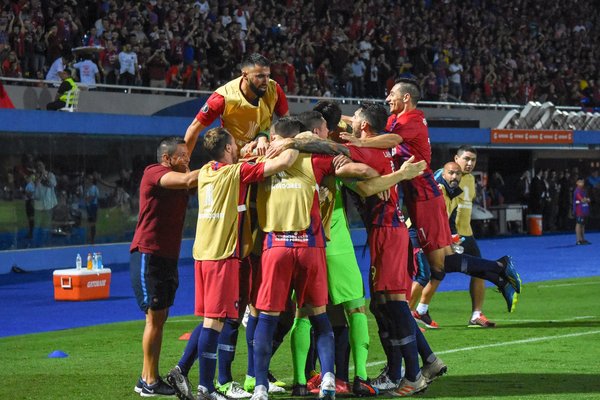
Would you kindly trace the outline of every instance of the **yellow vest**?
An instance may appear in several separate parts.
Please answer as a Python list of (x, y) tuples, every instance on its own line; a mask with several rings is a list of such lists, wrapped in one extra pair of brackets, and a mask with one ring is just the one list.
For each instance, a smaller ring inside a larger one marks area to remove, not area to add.
[[(238, 207), (240, 182), (241, 182), (240, 174), (241, 164), (225, 165), (216, 170), (213, 169), (214, 161), (202, 166), (198, 179), (198, 217), (195, 241), (193, 247), (193, 259), (198, 260), (220, 260), (225, 259), (233, 255), (238, 241), (238, 224), (240, 212), (246, 212), (247, 206)], [(245, 255), (241, 254), (240, 259)]]
[[(277, 95), (276, 84), (275, 80), (269, 80), (267, 90), (264, 96), (261, 97), (257, 106), (250, 103), (240, 91), (241, 77), (239, 77), (218, 88), (215, 92), (225, 97), (225, 108), (221, 118), (223, 126), (230, 132), (239, 146), (243, 146), (254, 138), (259, 131), (268, 131), (271, 125), (274, 109), (278, 99)], [(258, 124), (252, 127), (251, 124)]]
[[(68, 93), (73, 90), (77, 90), (77, 86), (74, 80), (70, 77), (68, 78), (67, 78), (63, 81), (69, 82), (71, 85), (71, 89), (70, 89), (64, 93), (59, 97), (59, 100), (64, 102), (66, 103), (67, 97), (67, 93)], [(71, 104), (67, 104), (65, 104), (68, 106)]]
[(448, 195), (445, 186), (441, 184), (437, 184), (440, 189), (443, 195), (444, 200), (446, 207), (448, 218), (451, 215), (455, 208), (457, 208), (458, 204), (458, 196), (451, 199)]
[(310, 213), (312, 206), (315, 192), (318, 188), (312, 167), (312, 154), (300, 153), (294, 164), (288, 169), (270, 177), (258, 184), (257, 207), (259, 224), (264, 232), (295, 232), (305, 230), (310, 227)]
[(475, 182), (474, 176), (471, 174), (464, 174), (461, 179), (459, 186), (462, 189), (463, 193), (456, 198), (458, 201), (458, 206), (456, 218), (456, 226), (458, 234), (462, 236), (473, 236), (473, 232), (471, 226), (471, 218), (473, 201), (476, 197)]
[(319, 190), (320, 211), (326, 240), (331, 240), (330, 235), (332, 218), (335, 206), (337, 206), (336, 202), (337, 184), (336, 179), (332, 176), (327, 176), (322, 180)]

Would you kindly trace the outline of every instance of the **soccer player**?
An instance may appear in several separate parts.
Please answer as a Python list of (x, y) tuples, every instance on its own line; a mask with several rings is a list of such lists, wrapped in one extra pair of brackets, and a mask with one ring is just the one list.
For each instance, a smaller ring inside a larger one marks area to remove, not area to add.
[(196, 187), (199, 170), (190, 171), (188, 150), (183, 139), (175, 137), (168, 137), (160, 141), (157, 151), (157, 163), (148, 166), (144, 171), (140, 185), (139, 217), (130, 249), (131, 254), (130, 271), (133, 290), (140, 308), (146, 315), (146, 319), (142, 342), (143, 352), (143, 362), (142, 373), (134, 390), (142, 396), (173, 395), (175, 391), (160, 378), (159, 363), (164, 325), (168, 317), (169, 308), (173, 303), (178, 284), (178, 271), (177, 266), (188, 199), (188, 189)]
[(576, 231), (576, 245), (589, 245), (591, 243), (585, 239), (585, 222), (590, 212), (590, 208), (589, 206), (590, 200), (585, 189), (585, 181), (581, 178), (576, 180), (576, 187), (573, 194), (573, 210), (576, 220), (575, 233)]
[[(216, 399), (239, 398), (243, 391), (237, 382), (231, 381), (225, 395), (217, 391), (214, 384), (219, 336), (228, 320), (237, 321), (239, 304), (246, 304), (247, 299), (240, 299), (240, 292), (248, 292), (240, 287), (249, 283), (244, 280), (241, 271), (252, 246), (252, 240), (247, 222), (248, 189), (250, 184), (282, 171), (292, 165), (298, 155), (296, 150), (288, 150), (276, 158), (257, 163), (251, 162), (238, 163), (238, 149), (233, 137), (223, 128), (214, 128), (208, 131), (204, 139), (204, 147), (213, 160), (201, 168), (198, 178), (198, 190), (199, 210), (197, 230), (193, 250), (195, 262), (196, 302), (195, 314), (204, 317), (197, 343), (200, 373), (198, 391), (200, 398)], [(173, 381), (178, 394), (184, 398), (190, 398), (188, 379), (175, 368), (169, 375), (169, 381)]]
[[(325, 255), (325, 240), (316, 187), (328, 175), (369, 178), (378, 175), (365, 165), (350, 163), (335, 169), (332, 155), (300, 154), (294, 165), (283, 173), (277, 174), (259, 185), (257, 201), (259, 224), (265, 233), (262, 258), (261, 279), (256, 298), (255, 307), (260, 311), (254, 337), (254, 352), (256, 383), (253, 400), (268, 399), (267, 387), (268, 383), (267, 373), (271, 355), (271, 342), (280, 312), (285, 310), (287, 300), (293, 287), (298, 307), (309, 307), (309, 319), (315, 331), (317, 349), (322, 368), (322, 381), (319, 398), (335, 399), (335, 378), (333, 372), (333, 332), (325, 311), (327, 300), (327, 281)], [(298, 130), (286, 130), (280, 119), (272, 128), (278, 137), (294, 137)]]
[[(417, 109), (417, 104), (420, 98), (420, 88), (414, 80), (401, 78), (393, 87), (386, 99), (391, 113), (386, 126), (386, 131), (397, 134), (396, 144), (402, 142), (408, 151), (417, 160), (425, 160), (428, 166), (423, 174), (410, 181), (403, 182), (404, 198), (411, 220), (416, 228), (419, 241), (431, 268), (431, 279), (423, 293), (430, 300), (444, 278), (446, 272), (460, 272), (464, 263), (467, 272), (476, 273), (484, 271), (493, 271), (500, 276), (499, 286), (506, 301), (509, 312), (514, 310), (521, 285), (521, 280), (509, 256), (504, 257), (497, 261), (490, 261), (461, 254), (454, 254), (451, 245), (451, 235), (443, 198), (440, 190), (436, 183), (429, 165), (431, 161), (431, 149), (426, 120), (422, 111)], [(431, 318), (428, 312), (428, 303), (420, 302), (413, 315), (417, 321), (430, 328), (439, 327)], [(413, 291), (412, 296), (421, 296), (418, 291)], [(371, 141), (365, 145), (374, 146)], [(385, 147), (390, 147), (388, 142)]]
[(191, 155), (196, 143), (199, 133), (219, 116), (223, 127), (230, 132), (240, 149), (247, 143), (256, 139), (258, 143), (256, 150), (259, 155), (264, 154), (268, 146), (268, 134), (274, 114), (280, 117), (289, 115), (287, 99), (281, 87), (274, 80), (270, 79), (270, 61), (263, 56), (255, 53), (244, 59), (241, 65), (241, 76), (218, 88), (208, 99), (186, 130), (185, 140)]

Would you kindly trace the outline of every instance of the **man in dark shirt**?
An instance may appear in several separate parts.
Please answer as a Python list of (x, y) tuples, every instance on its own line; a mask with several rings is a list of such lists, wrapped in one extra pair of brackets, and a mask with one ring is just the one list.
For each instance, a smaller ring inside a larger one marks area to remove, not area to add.
[(57, 91), (57, 93), (54, 101), (47, 104), (47, 110), (54, 111), (60, 110), (67, 105), (67, 100), (68, 92), (77, 88), (76, 82), (72, 79), (70, 69), (66, 69), (58, 73), (62, 80), (62, 82)]
[(168, 316), (169, 308), (173, 303), (178, 284), (178, 272), (177, 265), (182, 237), (182, 233), (188, 199), (188, 189), (197, 186), (199, 170), (189, 171), (189, 154), (183, 138), (169, 137), (161, 141), (157, 150), (158, 163), (150, 165), (145, 169), (140, 185), (140, 204), (138, 221), (130, 249), (131, 254), (130, 271), (132, 285), (139, 307), (146, 315), (146, 321), (142, 343), (144, 356), (142, 373), (135, 387), (135, 391), (143, 396), (164, 395), (174, 395), (175, 391), (160, 378), (158, 367), (161, 348), (163, 328)]

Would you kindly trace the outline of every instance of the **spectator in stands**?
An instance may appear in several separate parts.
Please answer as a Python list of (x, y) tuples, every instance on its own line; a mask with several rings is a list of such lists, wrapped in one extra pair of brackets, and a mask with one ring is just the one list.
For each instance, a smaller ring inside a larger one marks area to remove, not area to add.
[(103, 84), (117, 84), (118, 66), (118, 51), (114, 44), (111, 40), (107, 40), (104, 46), (104, 50), (100, 54), (100, 69), (102, 73), (103, 77)]
[(36, 162), (35, 183), (34, 204), (34, 208), (37, 212), (35, 213), (38, 221), (36, 225), (45, 228), (50, 227), (52, 214), (52, 211), (58, 203), (55, 191), (55, 189), (57, 182), (55, 175), (51, 172), (47, 170), (43, 161), (39, 160)]
[(183, 89), (196, 90), (200, 90), (202, 82), (202, 72), (199, 66), (198, 61), (194, 60), (191, 65), (187, 65), (182, 75), (183, 83)]
[(72, 60), (72, 55), (69, 50), (61, 56), (55, 59), (49, 69), (45, 79), (49, 81), (53, 81), (60, 82), (62, 79), (60, 72), (67, 70), (69, 62)]
[(169, 63), (167, 60), (163, 49), (161, 48), (155, 50), (146, 62), (146, 67), (149, 79), (149, 83), (150, 87), (161, 88), (167, 88), (166, 79), (167, 68), (169, 67)]
[(100, 79), (99, 69), (96, 63), (92, 60), (90, 55), (84, 54), (81, 61), (77, 62), (72, 66), (77, 70), (79, 77), (79, 82), (88, 87), (88, 89), (94, 89), (96, 84)]
[(1, 65), (2, 75), (6, 77), (17, 78), (22, 78), (22, 72), (19, 59), (18, 59), (15, 51), (11, 50), (8, 56)]
[(119, 72), (119, 81), (118, 79), (120, 85), (135, 86), (136, 84), (136, 79), (139, 79), (139, 71), (138, 58), (136, 53), (132, 51), (130, 43), (124, 43), (122, 51), (118, 55), (118, 59), (120, 67)]
[(463, 89), (462, 84), (462, 77), (464, 70), (463, 66), (462, 66), (460, 57), (455, 57), (452, 61), (448, 68), (449, 75), (448, 79), (449, 85), (449, 94), (459, 101), (462, 100)]
[(59, 72), (62, 82), (58, 88), (54, 101), (47, 104), (47, 110), (54, 111), (60, 110), (67, 105), (68, 92), (72, 91), (77, 89), (77, 85), (71, 76), (70, 70), (66, 68), (66, 70)]

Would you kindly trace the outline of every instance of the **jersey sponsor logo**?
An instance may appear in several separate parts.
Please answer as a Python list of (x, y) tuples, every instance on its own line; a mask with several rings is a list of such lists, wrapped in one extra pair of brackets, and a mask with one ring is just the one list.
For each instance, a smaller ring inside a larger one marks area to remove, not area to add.
[(199, 220), (204, 219), (220, 219), (224, 217), (224, 213), (208, 212), (206, 213), (202, 213), (198, 214), (198, 218)]
[(106, 286), (106, 280), (98, 280), (94, 281), (91, 281), (87, 282), (87, 288), (100, 287), (102, 287)]
[(297, 242), (308, 242), (309, 239), (307, 234), (305, 233), (301, 234), (295, 233), (291, 234), (283, 233), (276, 233), (274, 236), (276, 241)]
[(425, 118), (424, 117), (422, 121), (424, 126), (427, 126), (427, 122)]

